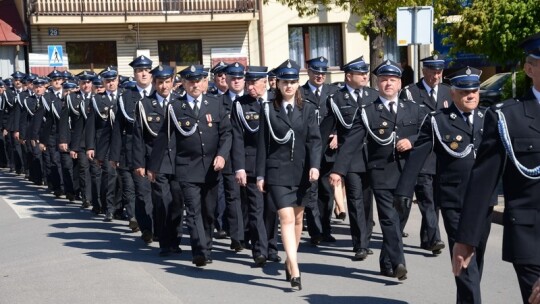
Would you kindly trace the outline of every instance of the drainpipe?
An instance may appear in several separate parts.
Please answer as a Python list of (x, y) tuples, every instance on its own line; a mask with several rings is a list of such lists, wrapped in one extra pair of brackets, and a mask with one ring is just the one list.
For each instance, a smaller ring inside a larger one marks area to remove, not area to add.
[(265, 51), (264, 44), (265, 46), (264, 39), (264, 27), (263, 8), (262, 10), (263, 4), (263, 0), (257, 0), (257, 6), (259, 14), (258, 26), (259, 56), (260, 64), (261, 66), (265, 66)]
[(31, 28), (30, 19), (29, 17), (30, 13), (28, 5), (28, 0), (23, 0), (23, 15), (26, 33), (26, 40), (29, 44), (24, 46), (25, 73), (27, 74), (30, 73), (29, 58), (29, 53), (32, 52)]

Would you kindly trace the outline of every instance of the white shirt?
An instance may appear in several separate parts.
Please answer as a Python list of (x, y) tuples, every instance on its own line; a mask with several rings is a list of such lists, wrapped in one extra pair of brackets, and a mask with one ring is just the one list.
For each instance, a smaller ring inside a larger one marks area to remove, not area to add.
[(161, 95), (157, 94), (156, 93), (156, 98), (161, 107), (164, 107), (166, 105), (165, 100), (170, 100), (170, 94), (166, 97), (162, 97)]
[(187, 97), (188, 104), (189, 104), (192, 109), (194, 109), (195, 104), (194, 100), (197, 99), (197, 105), (198, 109), (200, 109), (201, 97), (203, 95), (201, 95), (197, 98), (195, 98), (188, 94)]
[(114, 97), (117, 98), (118, 98), (118, 96), (117, 91), (109, 92), (111, 91), (106, 91), (106, 93), (110, 100), (112, 99), (111, 96), (111, 94), (114, 94)]
[[(474, 110), (469, 113), (471, 113), (468, 118), (470, 125), (473, 125), (474, 121), (474, 113), (475, 111)], [(462, 114), (465, 113), (458, 108), (459, 111), (462, 116), (462, 118), (463, 118), (465, 122), (467, 119), (465, 115)]]
[(291, 105), (293, 110), (294, 110), (294, 101), (287, 101), (283, 100), (282, 106), (285, 111), (286, 114), (288, 114), (287, 106), (290, 105)]
[[(396, 102), (395, 103), (393, 109), (395, 114), (396, 113), (397, 115), (398, 103), (398, 102), (394, 100), (388, 100), (381, 96), (379, 96), (379, 97), (388, 111), (390, 111), (390, 107), (389, 103), (392, 101)], [(397, 97), (396, 98), (397, 100)]]
[[(356, 93), (355, 94), (355, 89), (350, 87), (351, 86), (345, 85), (350, 94), (355, 100), (356, 101), (358, 101), (357, 98), (358, 97)], [(363, 92), (363, 88), (360, 88), (359, 91), (359, 96), (362, 96)]]
[(423, 78), (422, 82), (429, 96), (431, 94), (431, 90), (435, 91), (433, 92), (435, 101), (437, 100), (437, 90), (438, 86), (436, 86), (433, 88), (432, 88), (426, 83), (424, 79)]
[(229, 91), (229, 95), (232, 101), (233, 101), (238, 97), (240, 97), (244, 95), (244, 91), (242, 91), (237, 94), (236, 94), (230, 90)]
[(309, 81), (307, 82), (309, 86), (311, 91), (312, 91), (314, 95), (318, 95), (316, 93), (317, 89), (319, 91), (319, 95), (320, 95), (322, 90), (322, 86), (318, 87), (313, 86)]
[(143, 97), (145, 96), (143, 92), (143, 90), (146, 90), (146, 96), (150, 95), (150, 94), (152, 91), (152, 85), (150, 85), (145, 88), (139, 87), (141, 86), (136, 85), (136, 87), (139, 92), (142, 98)]

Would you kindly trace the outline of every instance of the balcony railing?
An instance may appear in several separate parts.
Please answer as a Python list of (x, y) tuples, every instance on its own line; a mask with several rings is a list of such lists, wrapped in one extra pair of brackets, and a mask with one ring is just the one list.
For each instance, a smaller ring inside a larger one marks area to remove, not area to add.
[(114, 15), (161, 15), (166, 14), (170, 15), (177, 14), (213, 14), (243, 12), (255, 12), (257, 3), (257, 0), (32, 0), (30, 10), (31, 14), (37, 16), (91, 16)]

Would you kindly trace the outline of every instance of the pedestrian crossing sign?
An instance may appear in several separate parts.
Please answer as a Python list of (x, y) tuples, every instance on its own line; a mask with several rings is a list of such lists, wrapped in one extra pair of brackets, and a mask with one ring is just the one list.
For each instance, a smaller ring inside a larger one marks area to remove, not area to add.
[(48, 52), (49, 66), (54, 67), (59, 67), (63, 66), (63, 47), (60, 45), (49, 45), (48, 48)]

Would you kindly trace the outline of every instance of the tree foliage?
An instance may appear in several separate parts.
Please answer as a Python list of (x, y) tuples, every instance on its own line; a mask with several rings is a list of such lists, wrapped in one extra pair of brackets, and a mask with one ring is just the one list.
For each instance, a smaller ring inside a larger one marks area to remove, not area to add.
[(540, 12), (538, 0), (475, 0), (472, 6), (464, 9), (461, 15), (461, 21), (451, 24), (442, 30), (449, 36), (443, 41), (452, 45), (451, 54), (459, 52), (487, 55), (491, 62), (503, 64), (516, 63), (523, 58), (523, 51), (517, 45), (526, 37), (540, 31)]

